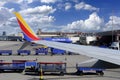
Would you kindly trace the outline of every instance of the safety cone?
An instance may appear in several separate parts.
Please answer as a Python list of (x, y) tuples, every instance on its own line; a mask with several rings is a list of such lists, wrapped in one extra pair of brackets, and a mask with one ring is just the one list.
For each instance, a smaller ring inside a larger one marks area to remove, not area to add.
[(41, 66), (40, 73), (40, 79), (38, 80), (44, 80), (43, 77), (42, 67)]
[(23, 76), (25, 73), (25, 68), (22, 72)]

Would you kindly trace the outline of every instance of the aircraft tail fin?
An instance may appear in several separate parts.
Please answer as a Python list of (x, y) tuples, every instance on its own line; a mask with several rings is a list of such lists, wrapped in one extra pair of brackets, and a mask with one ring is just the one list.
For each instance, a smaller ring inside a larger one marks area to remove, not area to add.
[(34, 33), (30, 27), (22, 17), (18, 12), (14, 12), (14, 14), (15, 14), (20, 27), (23, 33), (24, 37), (24, 39), (26, 39), (28, 41), (36, 41), (41, 39)]

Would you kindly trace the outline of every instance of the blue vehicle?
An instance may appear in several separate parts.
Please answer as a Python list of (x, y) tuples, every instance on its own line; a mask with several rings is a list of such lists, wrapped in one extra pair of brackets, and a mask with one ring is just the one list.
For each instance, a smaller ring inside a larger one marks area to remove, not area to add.
[(12, 50), (0, 50), (0, 55), (12, 55)]
[(100, 60), (94, 59), (90, 59), (92, 60), (83, 61), (85, 62), (77, 63), (76, 66), (77, 72), (76, 73), (77, 75), (81, 75), (81, 76), (85, 73), (96, 73), (98, 75), (103, 76), (104, 75), (103, 70), (105, 70), (105, 68), (104, 67), (94, 66), (98, 63), (99, 64), (98, 60), (99, 61)]
[(89, 72), (90, 70), (90, 72), (95, 71), (97, 75), (103, 76), (104, 75), (103, 70), (105, 69), (96, 68), (84, 67), (77, 67), (77, 71), (76, 74), (82, 76), (85, 72)]
[[(57, 37), (55, 38), (43, 38), (43, 40), (53, 41), (66, 43), (73, 43), (71, 42), (73, 41), (68, 38)], [(52, 55), (59, 54), (60, 54), (64, 55), (66, 52), (67, 51), (59, 49), (53, 48), (51, 46), (51, 51)]]
[(64, 50), (53, 48), (51, 48), (51, 51), (52, 55), (58, 54), (58, 55), (62, 54), (63, 55), (67, 52)]
[(19, 63), (13, 62), (15, 63), (11, 62), (12, 63), (8, 62), (1, 62), (0, 65), (0, 72), (7, 71), (5, 70), (10, 71), (17, 71), (22, 72), (24, 69), (25, 68), (24, 63)]
[(48, 48), (40, 48), (36, 50), (35, 53), (36, 55), (43, 54), (47, 55), (48, 53)]
[(18, 51), (18, 55), (30, 55), (31, 51), (30, 53), (30, 50), (18, 50), (17, 53)]
[(25, 67), (24, 71), (25, 69), (25, 74), (33, 72), (35, 73), (39, 73), (38, 68), (39, 70), (39, 64), (35, 61), (27, 61), (29, 62), (25, 62)]

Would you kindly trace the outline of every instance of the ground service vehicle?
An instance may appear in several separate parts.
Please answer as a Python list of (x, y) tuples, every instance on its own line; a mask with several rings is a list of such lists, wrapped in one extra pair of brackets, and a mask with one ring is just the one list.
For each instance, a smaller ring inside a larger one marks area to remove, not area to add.
[(39, 62), (34, 61), (30, 62), (25, 62), (25, 69), (24, 70), (25, 74), (28, 73), (29, 73), (33, 72), (38, 74), (41, 73), (41, 69), (42, 69), (42, 73), (45, 74), (47, 72), (52, 73), (56, 73), (56, 72), (60, 74), (60, 75), (64, 75), (65, 72), (66, 74), (66, 63), (58, 62)]
[[(40, 63), (40, 68), (38, 69), (42, 68), (43, 74), (45, 74), (47, 72), (56, 73), (56, 72), (63, 76), (66, 72), (66, 63), (60, 62), (40, 62), (39, 65)], [(40, 71), (41, 70), (39, 70), (39, 71)]]
[(0, 55), (12, 55), (12, 50), (0, 50)]

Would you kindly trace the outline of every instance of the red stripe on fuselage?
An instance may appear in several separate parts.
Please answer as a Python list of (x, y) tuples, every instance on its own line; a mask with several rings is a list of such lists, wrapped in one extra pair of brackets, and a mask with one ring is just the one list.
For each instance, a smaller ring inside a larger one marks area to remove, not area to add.
[(22, 29), (27, 36), (33, 40), (40, 40), (40, 39), (29, 32), (19, 20), (17, 19), (19, 24), (20, 24), (21, 29)]

